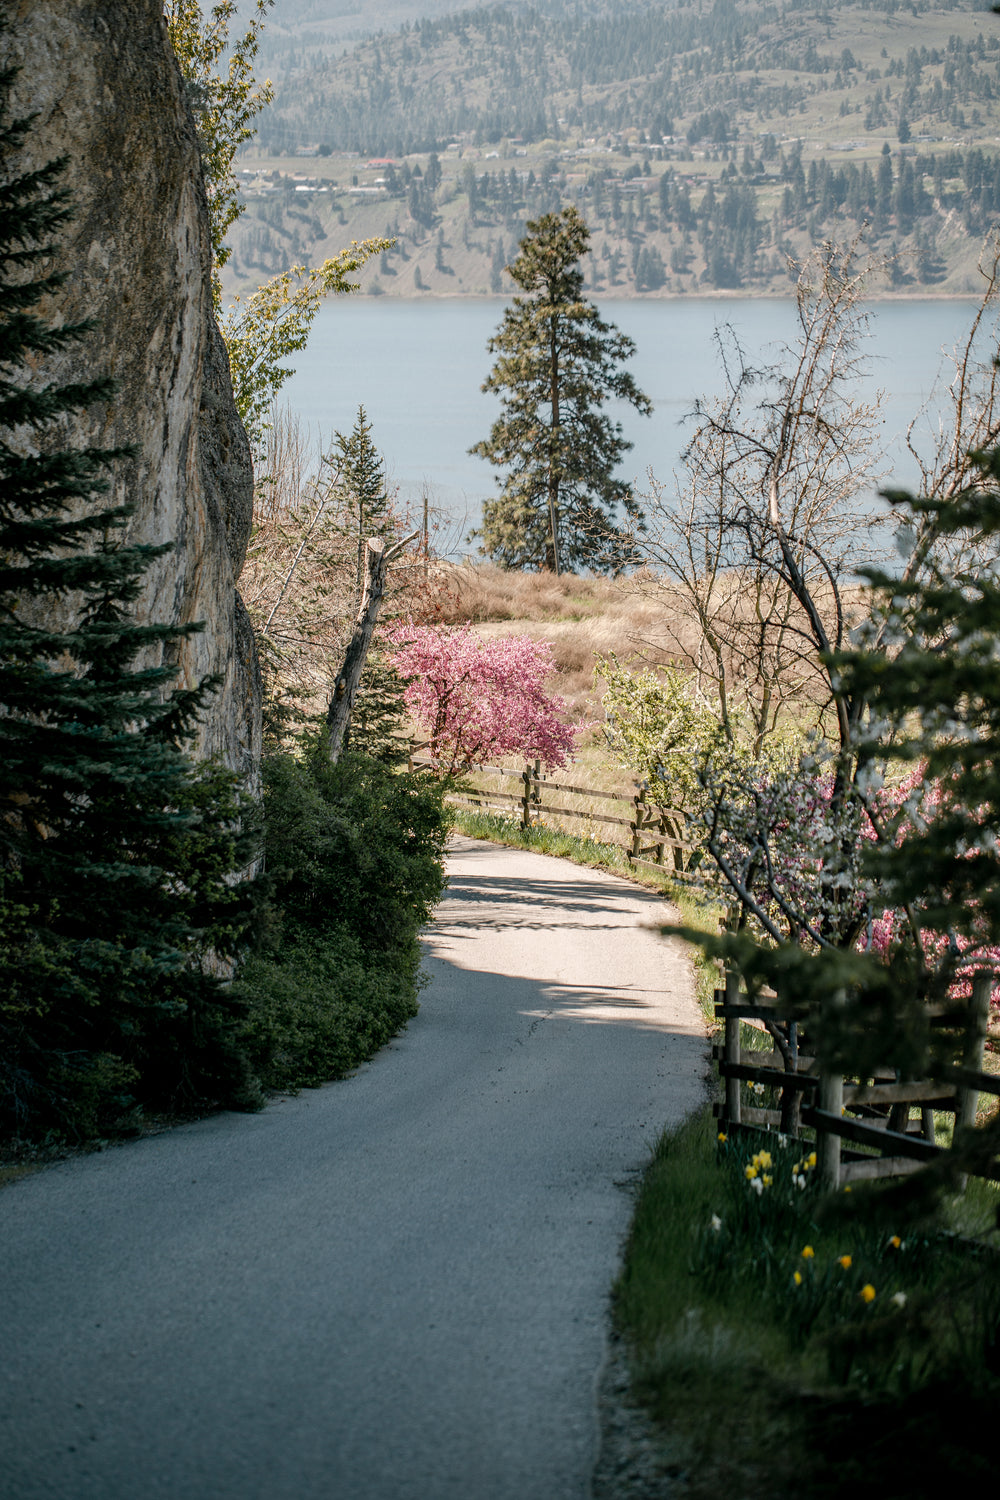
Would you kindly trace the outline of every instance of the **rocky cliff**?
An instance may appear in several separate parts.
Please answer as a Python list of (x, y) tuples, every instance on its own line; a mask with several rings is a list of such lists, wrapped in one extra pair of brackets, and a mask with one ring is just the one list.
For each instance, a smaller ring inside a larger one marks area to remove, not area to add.
[(134, 505), (130, 539), (174, 545), (150, 570), (139, 614), (156, 622), (205, 622), (205, 629), (175, 651), (178, 681), (189, 686), (209, 672), (224, 679), (202, 728), (200, 753), (221, 755), (230, 765), (254, 776), (260, 756), (260, 683), (252, 630), (236, 588), (248, 541), (252, 509), (252, 466), (247, 439), (233, 402), (226, 352), (212, 317), (207, 213), (194, 126), (157, 0), (2, 0), (9, 28), (0, 39), (0, 53), (20, 68), (14, 92), (14, 111), (37, 115), (24, 150), (26, 170), (64, 155), (76, 214), (62, 241), (59, 266), (70, 273), (55, 310), (61, 319), (91, 318), (95, 327), (82, 344), (62, 355), (51, 373), (62, 379), (109, 373), (120, 385), (110, 408), (92, 417), (87, 436), (103, 446), (134, 445), (136, 456), (116, 469), (114, 499)]

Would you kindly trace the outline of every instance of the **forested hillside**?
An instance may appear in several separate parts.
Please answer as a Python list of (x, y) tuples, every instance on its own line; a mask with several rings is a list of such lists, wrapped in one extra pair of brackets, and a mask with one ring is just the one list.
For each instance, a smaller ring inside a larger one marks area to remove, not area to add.
[(468, 293), (508, 290), (502, 274), (529, 217), (569, 202), (578, 205), (595, 232), (589, 287), (622, 295), (749, 287), (780, 291), (788, 287), (787, 259), (826, 237), (845, 239), (865, 229), (876, 251), (895, 258), (890, 280), (897, 290), (974, 291), (977, 250), (1000, 205), (1000, 24), (989, 13), (954, 0), (859, 0), (834, 8), (798, 0), (780, 4), (720, 0), (658, 5), (548, 2), (532, 7), (500, 5), (431, 18), (372, 36), (335, 55), (301, 5), (273, 31), (263, 58), (277, 90), (274, 105), (262, 119), (255, 154), (244, 159), (249, 212), (237, 234), (235, 280), (242, 285), (309, 257), (328, 238), (393, 232), (399, 252), (368, 283), (374, 291)]

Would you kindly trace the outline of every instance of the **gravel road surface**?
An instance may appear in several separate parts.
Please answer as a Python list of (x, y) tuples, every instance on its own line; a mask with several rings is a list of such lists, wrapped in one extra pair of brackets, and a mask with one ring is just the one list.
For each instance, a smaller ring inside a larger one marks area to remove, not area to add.
[(596, 1389), (606, 1345), (606, 1301), (631, 1209), (628, 1187), (664, 1124), (678, 1119), (704, 1098), (705, 1040), (681, 948), (644, 927), (664, 914), (654, 897), (612, 877), (528, 853), (458, 839), (449, 858), (450, 885), (427, 940), (430, 983), (408, 1031), (348, 1081), (275, 1102), (257, 1116), (222, 1115), (49, 1169), (0, 1192), (0, 1498), (18, 1500), (586, 1500), (598, 1441)]

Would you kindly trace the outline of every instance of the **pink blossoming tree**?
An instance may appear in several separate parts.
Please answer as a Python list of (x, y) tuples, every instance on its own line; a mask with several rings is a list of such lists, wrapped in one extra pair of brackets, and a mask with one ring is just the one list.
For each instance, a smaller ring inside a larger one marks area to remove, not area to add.
[(469, 627), (419, 627), (410, 625), (396, 628), (390, 635), (396, 670), (409, 681), (405, 700), (414, 719), (429, 733), (429, 756), (441, 775), (458, 774), (510, 754), (538, 758), (550, 769), (564, 766), (575, 745), (578, 730), (566, 721), (564, 700), (545, 691), (545, 683), (556, 670), (550, 645), (520, 636), (483, 639)]

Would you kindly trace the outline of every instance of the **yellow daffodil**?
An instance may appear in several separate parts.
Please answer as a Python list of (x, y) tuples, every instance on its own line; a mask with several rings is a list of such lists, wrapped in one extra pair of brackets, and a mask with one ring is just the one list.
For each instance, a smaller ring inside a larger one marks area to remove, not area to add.
[(889, 1245), (895, 1249), (900, 1249), (902, 1242), (900, 1236), (894, 1235), (889, 1238)]
[(770, 1153), (766, 1151), (761, 1151), (752, 1158), (754, 1164), (760, 1168), (766, 1169), (772, 1167), (772, 1158)]
[(809, 1168), (815, 1168), (817, 1164), (817, 1153), (814, 1151), (809, 1154), (806, 1160), (806, 1166)]
[(793, 1281), (796, 1286), (800, 1286), (802, 1283), (802, 1273), (796, 1270), (793, 1274)]
[(764, 1173), (762, 1179), (763, 1183), (765, 1187), (770, 1187), (772, 1184), (772, 1176), (766, 1173)]
[(802, 1251), (802, 1259), (813, 1259), (815, 1254), (814, 1248), (810, 1245), (806, 1245)]
[(726, 1143), (728, 1138), (726, 1132), (719, 1132), (717, 1138), (720, 1143)]
[(860, 1296), (863, 1301), (868, 1304), (875, 1300), (876, 1294), (874, 1286), (869, 1283), (864, 1285), (860, 1292)]
[(757, 1167), (754, 1165), (748, 1165), (745, 1169), (745, 1177), (749, 1180), (756, 1178), (758, 1174)]
[(838, 1258), (838, 1264), (845, 1270), (849, 1269), (852, 1264), (852, 1257), (848, 1253)]

